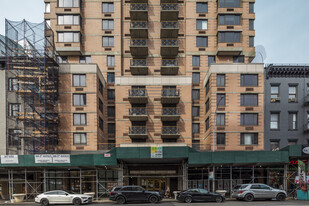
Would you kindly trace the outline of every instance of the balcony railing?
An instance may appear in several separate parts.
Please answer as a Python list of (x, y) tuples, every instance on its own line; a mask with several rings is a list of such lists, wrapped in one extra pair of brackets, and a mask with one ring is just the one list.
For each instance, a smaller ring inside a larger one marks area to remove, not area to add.
[(180, 90), (178, 89), (163, 89), (162, 92), (162, 97), (170, 97), (177, 96), (177, 98), (180, 94)]
[(179, 135), (180, 133), (180, 129), (178, 127), (174, 126), (163, 126), (162, 129), (162, 135)]
[(166, 107), (162, 108), (162, 115), (168, 115), (170, 116), (179, 115), (179, 109), (174, 107)]
[(147, 4), (131, 4), (130, 6), (130, 10), (133, 11), (147, 11)]
[(178, 66), (178, 61), (174, 59), (163, 59), (162, 62), (162, 66), (169, 67), (167, 66), (172, 67)]
[(164, 47), (175, 47), (179, 46), (179, 41), (176, 39), (165, 39), (161, 40), (161, 46)]
[(178, 11), (178, 4), (161, 4), (161, 7), (162, 11)]
[(131, 22), (130, 27), (132, 29), (147, 29), (148, 27), (147, 26), (147, 22), (141, 22), (137, 21), (139, 22)]
[(130, 62), (130, 66), (135, 67), (147, 67), (147, 60), (145, 59), (132, 59)]
[(178, 22), (166, 21), (168, 22), (161, 22), (161, 28), (164, 29), (178, 29), (179, 27), (179, 26)]
[(133, 126), (129, 128), (129, 134), (134, 135), (145, 135), (147, 134), (147, 130), (146, 126)]
[(133, 47), (146, 47), (147, 45), (147, 39), (132, 39), (130, 43), (132, 44), (129, 44)]
[(147, 90), (145, 89), (133, 89), (129, 90), (129, 96), (132, 97), (146, 97), (147, 95)]
[(147, 115), (147, 111), (146, 108), (142, 107), (137, 107), (129, 109), (129, 115)]

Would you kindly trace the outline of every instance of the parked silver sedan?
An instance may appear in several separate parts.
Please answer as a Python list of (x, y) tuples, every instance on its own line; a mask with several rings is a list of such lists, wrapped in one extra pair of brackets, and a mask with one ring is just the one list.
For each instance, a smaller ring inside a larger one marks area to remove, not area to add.
[(259, 184), (255, 183), (256, 184), (244, 184), (235, 186), (233, 189), (232, 197), (237, 199), (238, 200), (252, 201), (255, 199), (265, 199), (270, 200), (274, 198), (279, 201), (283, 201), (287, 198), (287, 193), (283, 190), (275, 189), (267, 185), (263, 184)]

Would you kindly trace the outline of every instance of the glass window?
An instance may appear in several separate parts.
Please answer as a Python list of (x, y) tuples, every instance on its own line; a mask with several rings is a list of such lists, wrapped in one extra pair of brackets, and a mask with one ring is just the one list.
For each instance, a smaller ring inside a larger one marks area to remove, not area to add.
[(192, 75), (192, 83), (195, 84), (199, 84), (200, 82), (200, 73), (198, 72), (193, 72)]
[(270, 150), (272, 151), (276, 151), (280, 149), (280, 141), (278, 140), (270, 140)]
[(192, 56), (192, 66), (200, 66), (200, 56)]
[(208, 13), (208, 4), (205, 2), (197, 2), (196, 5), (196, 13)]
[(74, 136), (73, 143), (75, 145), (85, 145), (87, 144), (87, 140), (86, 133), (74, 133), (73, 138)]
[(79, 25), (79, 21), (80, 19), (79, 15), (58, 15), (58, 25)]
[(217, 106), (225, 106), (225, 94), (217, 94)]
[(249, 39), (249, 47), (254, 47), (254, 36), (250, 36)]
[(114, 11), (114, 4), (111, 2), (106, 2), (102, 3), (102, 12), (105, 13), (113, 13)]
[(209, 99), (207, 99), (206, 104), (206, 115), (207, 113), (208, 112), (210, 107), (209, 103)]
[(295, 139), (292, 139), (288, 140), (288, 145), (297, 145), (297, 140)]
[(18, 129), (9, 129), (9, 138), (8, 142), (9, 146), (20, 146), (21, 142), (20, 136), (22, 133), (22, 131)]
[(254, 3), (253, 2), (249, 2), (249, 13), (254, 13)]
[(105, 30), (113, 30), (114, 28), (114, 20), (110, 19), (106, 19), (102, 20), (102, 29)]
[(218, 113), (217, 116), (216, 121), (216, 125), (219, 126), (224, 126), (225, 124), (225, 114), (223, 113)]
[(86, 94), (73, 94), (73, 106), (86, 106)]
[(110, 83), (114, 83), (115, 81), (115, 73), (113, 72), (107, 72), (107, 82)]
[(111, 134), (115, 134), (115, 123), (108, 123), (108, 133)]
[(241, 86), (258, 86), (258, 75), (256, 74), (245, 74), (241, 75)]
[(115, 100), (115, 90), (113, 89), (108, 89), (107, 94), (108, 100)]
[(100, 116), (99, 119), (99, 126), (100, 130), (104, 131), (103, 130), (103, 120)]
[(46, 2), (45, 5), (45, 13), (50, 13), (50, 2)]
[(200, 150), (200, 140), (192, 140), (192, 148), (196, 150)]
[(210, 127), (210, 123), (209, 120), (210, 122), (209, 118), (210, 117), (208, 117), (205, 122), (205, 127), (206, 131), (208, 131)]
[(217, 145), (225, 145), (225, 141), (226, 137), (225, 138), (225, 133), (217, 133)]
[(91, 56), (80, 56), (80, 63), (91, 63)]
[(99, 90), (103, 97), (103, 85), (100, 79), (99, 82)]
[(99, 99), (99, 109), (103, 114), (103, 103), (101, 99)]
[(111, 55), (107, 55), (107, 66), (115, 66), (115, 56)]
[(225, 85), (225, 74), (217, 74), (217, 80), (216, 78), (217, 82), (215, 83), (217, 83), (217, 87), (224, 87)]
[(245, 113), (241, 114), (241, 124), (242, 126), (253, 125), (258, 125), (258, 114), (252, 113)]
[(200, 90), (198, 89), (193, 89), (192, 92), (192, 100), (200, 100)]
[(73, 124), (76, 125), (85, 125), (87, 124), (86, 115), (87, 114), (73, 114)]
[(297, 86), (289, 86), (289, 102), (297, 102)]
[(274, 101), (278, 99), (280, 101), (278, 98), (280, 97), (279, 89), (279, 85), (271, 85), (271, 102), (276, 102)]
[(200, 124), (198, 123), (193, 123), (192, 126), (192, 133), (195, 134), (199, 134), (200, 132)]
[(51, 20), (50, 19), (46, 19), (45, 21), (48, 26), (50, 27), (51, 25)]
[(197, 19), (196, 22), (196, 29), (199, 30), (207, 30), (208, 26), (208, 24), (207, 20)]
[(102, 46), (105, 47), (113, 47), (114, 45), (114, 37), (109, 36), (105, 36), (101, 38), (103, 39), (102, 43)]
[(258, 94), (241, 94), (241, 106), (258, 106)]
[(15, 103), (9, 103), (9, 116), (11, 116), (15, 117), (19, 116), (19, 112), (21, 111), (21, 104)]
[(239, 43), (241, 39), (241, 32), (219, 32), (219, 42), (222, 43)]
[(254, 20), (250, 19), (249, 22), (249, 30), (254, 30)]
[(279, 113), (271, 113), (270, 118), (270, 129), (274, 129), (275, 130), (279, 129)]
[(193, 106), (192, 109), (192, 116), (195, 117), (199, 117), (200, 115), (200, 107), (198, 106)]
[(108, 117), (115, 117), (115, 107), (113, 106), (108, 106)]
[(233, 59), (233, 63), (244, 63), (244, 56), (234, 56)]
[(57, 62), (60, 63), (68, 63), (68, 57), (66, 56), (57, 56)]
[(74, 74), (73, 77), (73, 86), (78, 87), (85, 87), (86, 85), (86, 74)]
[(289, 124), (289, 130), (297, 130), (297, 112), (289, 112), (289, 118), (288, 116), (289, 120), (288, 118)]
[(240, 0), (220, 0), (219, 3), (219, 7), (228, 7), (226, 8), (231, 7), (240, 7)]
[(258, 143), (258, 134), (256, 133), (241, 133), (241, 145), (257, 145)]
[(58, 6), (61, 7), (79, 7), (79, 0), (61, 0), (57, 1), (59, 2)]
[(260, 186), (261, 185), (251, 185), (250, 189), (261, 189)]
[(196, 46), (199, 47), (207, 47), (208, 45), (208, 37), (206, 36), (197, 36), (196, 39)]
[(79, 42), (79, 38), (80, 36), (79, 32), (58, 32), (58, 42)]
[(240, 15), (219, 15), (219, 25), (240, 25), (240, 21), (241, 17)]
[(208, 65), (209, 67), (212, 63), (216, 63), (216, 57), (214, 56), (208, 56)]
[(19, 86), (18, 79), (16, 78), (9, 78), (9, 83), (8, 87), (9, 91), (15, 91), (19, 90)]

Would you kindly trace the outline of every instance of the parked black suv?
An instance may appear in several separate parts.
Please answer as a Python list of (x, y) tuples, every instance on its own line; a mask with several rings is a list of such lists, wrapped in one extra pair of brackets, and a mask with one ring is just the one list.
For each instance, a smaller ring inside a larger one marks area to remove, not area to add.
[(139, 186), (118, 186), (114, 188), (113, 188), (110, 194), (110, 200), (115, 201), (119, 204), (123, 204), (127, 202), (133, 202), (137, 201), (155, 203), (161, 202), (162, 198), (158, 192), (156, 192), (148, 191), (143, 188)]

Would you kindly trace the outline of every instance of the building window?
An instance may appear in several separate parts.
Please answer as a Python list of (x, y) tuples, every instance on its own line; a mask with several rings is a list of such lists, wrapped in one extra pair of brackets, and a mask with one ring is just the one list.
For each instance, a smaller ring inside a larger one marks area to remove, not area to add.
[(99, 82), (99, 91), (102, 95), (103, 97), (103, 85), (100, 79)]
[(78, 15), (58, 15), (58, 25), (79, 25), (80, 16)]
[(223, 113), (219, 113), (215, 116), (217, 116), (216, 121), (216, 125), (219, 126), (225, 126), (225, 114)]
[(73, 94), (73, 106), (86, 106), (86, 94)]
[(208, 4), (205, 2), (197, 2), (196, 5), (196, 13), (208, 13)]
[(113, 106), (108, 106), (108, 117), (115, 117), (115, 107)]
[(192, 75), (192, 83), (195, 84), (199, 84), (200, 82), (200, 73), (198, 72), (193, 72)]
[(250, 19), (249, 22), (249, 30), (254, 30), (254, 20)]
[(226, 137), (225, 139), (225, 133), (217, 133), (217, 145), (225, 145), (225, 144), (226, 140), (225, 142)]
[(73, 138), (73, 144), (76, 145), (86, 145), (87, 143), (87, 138), (86, 133), (74, 133)]
[(9, 103), (9, 116), (11, 116), (16, 117), (20, 115), (18, 114), (21, 110), (21, 104), (15, 103)]
[(73, 77), (73, 86), (76, 87), (85, 87), (86, 85), (86, 74), (74, 74)]
[(212, 63), (216, 63), (216, 57), (214, 56), (208, 56), (208, 65), (209, 67)]
[(273, 151), (278, 151), (280, 148), (280, 141), (278, 140), (270, 140), (270, 150)]
[(199, 134), (200, 132), (200, 124), (198, 123), (193, 123), (192, 126), (192, 133), (195, 134)]
[(108, 101), (109, 100), (115, 100), (115, 90), (113, 89), (108, 89), (107, 94)]
[(258, 133), (241, 133), (241, 145), (258, 145)]
[(10, 78), (8, 79), (9, 81), (8, 87), (9, 91), (15, 91), (19, 90), (19, 86), (18, 79), (16, 78)]
[(223, 8), (222, 7), (226, 8), (235, 7), (240, 7), (240, 0), (220, 0), (219, 3), (219, 7)]
[(114, 4), (111, 2), (104, 2), (106, 3), (102, 3), (102, 13), (113, 13), (114, 11)]
[(241, 75), (241, 86), (258, 86), (258, 75), (256, 74), (245, 74)]
[(200, 66), (200, 56), (192, 56), (192, 66)]
[(80, 63), (91, 63), (91, 56), (80, 56)]
[(297, 86), (289, 86), (289, 102), (297, 102)]
[(67, 43), (75, 42), (79, 42), (80, 34), (79, 32), (58, 32), (58, 42), (69, 42)]
[(217, 80), (216, 78), (217, 82), (216, 80), (217, 86), (218, 87), (224, 87), (225, 85), (225, 74), (217, 74), (216, 77), (217, 75)]
[(79, 7), (79, 0), (61, 0), (57, 1), (59, 2), (58, 6), (61, 7)]
[(199, 47), (207, 47), (208, 45), (208, 37), (206, 36), (197, 36), (196, 39), (196, 46)]
[(249, 47), (254, 47), (254, 36), (250, 36), (249, 39)]
[(21, 143), (20, 137), (19, 137), (22, 133), (22, 131), (18, 129), (9, 129), (9, 133), (8, 137), (9, 135), (8, 144), (10, 146), (14, 146), (19, 147)]
[(205, 88), (206, 86), (206, 96), (208, 94), (210, 90), (209, 81), (207, 81)]
[(205, 112), (207, 115), (207, 111), (208, 112), (210, 107), (209, 100), (210, 99), (207, 99), (206, 104), (206, 112)]
[(297, 130), (298, 125), (297, 122), (297, 112), (289, 112), (288, 120), (289, 122), (289, 130)]
[(192, 149), (196, 150), (200, 150), (200, 140), (192, 140)]
[(279, 120), (280, 114), (278, 113), (271, 113), (270, 118), (270, 129), (273, 130), (278, 130), (279, 128)]
[(205, 122), (205, 130), (208, 131), (210, 127), (209, 117), (208, 117)]
[(219, 15), (219, 25), (240, 25), (240, 19), (241, 19), (240, 15)]
[(199, 117), (200, 115), (200, 107), (198, 106), (193, 106), (192, 109), (192, 116), (195, 117)]
[(111, 55), (107, 55), (107, 66), (115, 66), (115, 56)]
[(241, 33), (239, 32), (219, 32), (219, 43), (239, 43), (241, 39)]
[(73, 114), (73, 124), (76, 125), (85, 125), (87, 124), (86, 115), (87, 114)]
[(254, 3), (253, 2), (249, 2), (249, 13), (254, 13)]
[(45, 5), (45, 13), (50, 13), (50, 2), (46, 2)]
[(208, 26), (208, 24), (207, 20), (201, 19), (197, 19), (196, 22), (196, 29), (199, 30), (207, 30)]
[[(50, 19), (46, 19), (45, 21), (48, 26), (50, 27), (51, 25), (51, 20)], [(48, 42), (47, 41), (47, 43), (48, 43)]]
[(114, 83), (115, 81), (115, 73), (113, 72), (107, 72), (107, 82), (110, 83)]
[(113, 30), (114, 28), (114, 20), (110, 19), (106, 19), (102, 20), (102, 29), (105, 30)]
[(241, 94), (241, 106), (258, 106), (258, 94)]
[(280, 100), (280, 94), (279, 85), (271, 85), (271, 89), (270, 94), (271, 92), (270, 96), (271, 94), (271, 102), (279, 102)]
[(198, 89), (193, 89), (192, 92), (192, 100), (200, 100), (200, 90)]
[(101, 99), (99, 99), (99, 109), (103, 114), (103, 103)]
[(233, 63), (244, 63), (244, 56), (234, 56), (233, 59)]
[(68, 63), (68, 57), (66, 56), (57, 56), (57, 63), (61, 64), (62, 63)]
[(225, 98), (226, 98), (225, 94), (217, 94), (217, 106), (225, 106)]
[(108, 123), (108, 134), (115, 134), (115, 123)]
[(297, 139), (289, 139), (288, 141), (288, 145), (297, 145)]
[(99, 127), (102, 132), (103, 130), (103, 120), (100, 116), (99, 118)]
[(102, 44), (103, 47), (113, 47), (114, 45), (114, 37), (110, 36), (103, 36), (102, 39), (103, 39)]
[(242, 114), (241, 115), (241, 126), (247, 126), (258, 125), (258, 114), (252, 113), (244, 113)]

